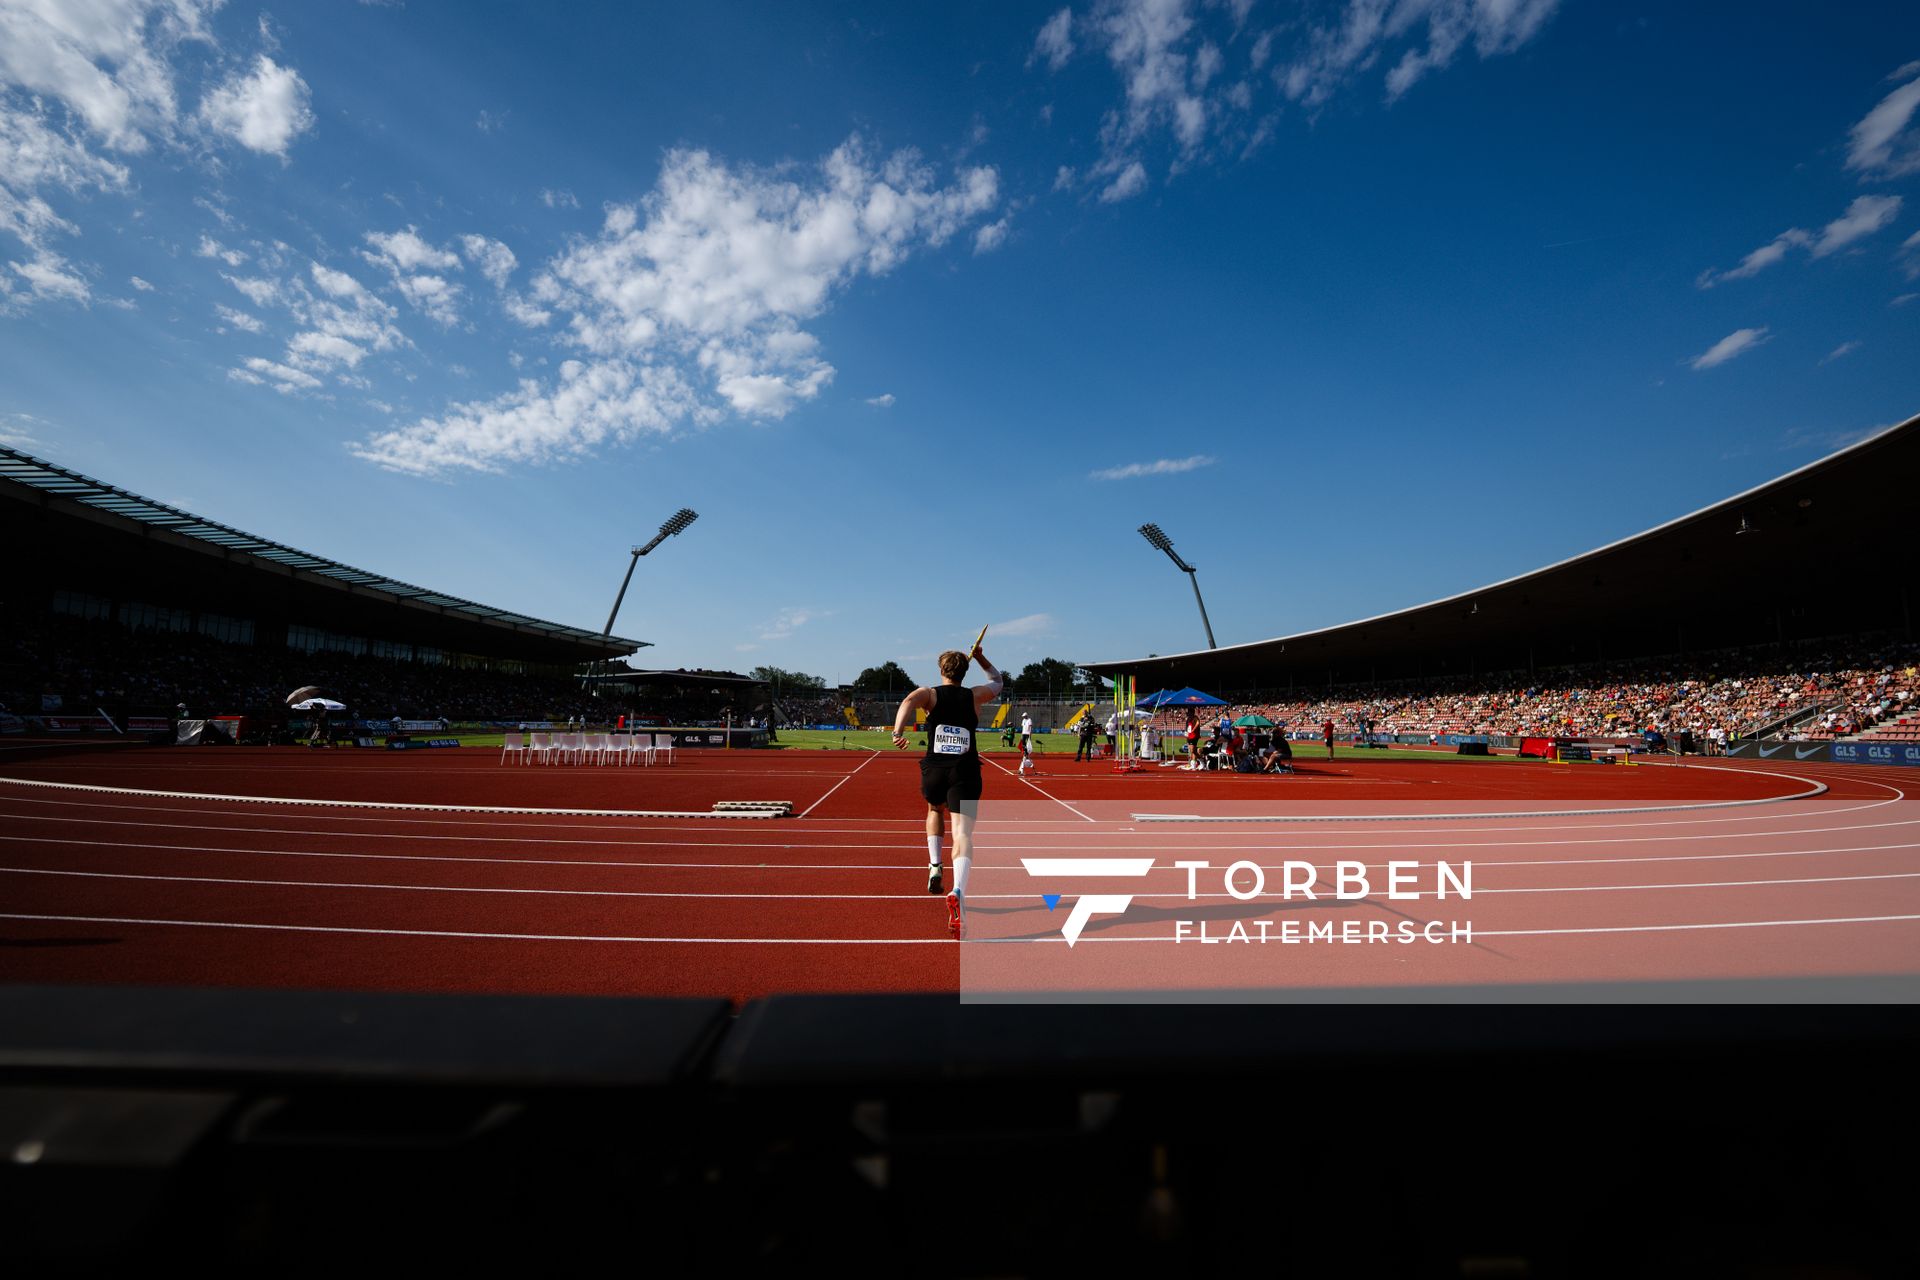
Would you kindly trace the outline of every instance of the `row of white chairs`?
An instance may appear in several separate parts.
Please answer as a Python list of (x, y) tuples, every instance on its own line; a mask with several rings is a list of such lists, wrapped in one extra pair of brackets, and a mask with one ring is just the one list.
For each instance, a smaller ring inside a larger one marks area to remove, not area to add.
[(624, 765), (640, 758), (649, 766), (661, 755), (669, 765), (673, 760), (674, 742), (671, 734), (639, 734), (574, 732), (506, 733), (503, 738), (502, 765), (511, 756), (518, 756), (521, 763), (587, 763)]

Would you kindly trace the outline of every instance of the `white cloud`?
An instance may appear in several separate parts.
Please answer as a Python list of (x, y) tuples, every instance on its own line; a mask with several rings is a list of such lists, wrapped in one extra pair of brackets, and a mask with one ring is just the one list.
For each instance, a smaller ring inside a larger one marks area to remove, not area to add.
[(33, 434), (34, 430), (53, 425), (33, 415), (19, 412), (0, 414), (0, 445), (23, 449), (40, 445), (41, 441)]
[(46, 300), (64, 300), (85, 303), (91, 299), (91, 291), (87, 282), (71, 270), (71, 265), (60, 255), (42, 251), (25, 263), (15, 262), (9, 264), (11, 270), (26, 282), (34, 298)]
[(1826, 256), (1858, 240), (1882, 230), (1893, 222), (1903, 204), (1901, 196), (1861, 196), (1852, 201), (1847, 212), (1827, 225), (1810, 250), (1815, 258)]
[(1346, 0), (1339, 22), (1309, 31), (1304, 52), (1276, 72), (1281, 88), (1289, 98), (1310, 108), (1322, 105), (1349, 80), (1376, 67), (1391, 49), (1411, 40), (1384, 80), (1388, 101), (1399, 98), (1429, 72), (1446, 68), (1469, 42), (1481, 60), (1512, 53), (1533, 40), (1559, 5), (1555, 0)]
[(892, 407), (896, 402), (896, 397), (891, 393), (884, 393), (878, 396), (867, 398), (865, 403), (871, 406), (884, 409)]
[(1129, 479), (1151, 476), (1186, 473), (1213, 464), (1217, 459), (1207, 455), (1195, 455), (1180, 459), (1161, 459), (1144, 463), (1136, 463), (1094, 471), (1089, 478), (1108, 481)]
[(696, 395), (677, 370), (668, 366), (638, 366), (628, 361), (606, 361), (591, 365), (568, 360), (552, 386), (524, 379), (514, 391), (488, 400), (457, 404), (438, 416), (422, 418), (408, 426), (372, 435), (353, 452), (389, 470), (432, 475), (456, 468), (498, 472), (509, 464), (551, 461), (556, 458), (586, 456), (605, 443), (631, 439), (646, 433), (665, 433), (697, 408)]
[(1702, 371), (1723, 364), (1770, 339), (1769, 327), (1763, 326), (1758, 328), (1743, 328), (1732, 333), (1689, 362), (1694, 371)]
[(1869, 177), (1894, 178), (1920, 171), (1920, 129), (1910, 127), (1920, 102), (1920, 63), (1910, 63), (1894, 74), (1893, 80), (1914, 76), (1889, 93), (1850, 130), (1847, 167)]
[(541, 201), (549, 208), (561, 208), (576, 209), (580, 208), (580, 203), (574, 193), (567, 189), (543, 189), (540, 194)]
[(257, 306), (266, 306), (274, 303), (280, 298), (280, 285), (271, 279), (256, 277), (238, 277), (222, 272), (223, 277)]
[(1056, 624), (1052, 615), (1042, 612), (1021, 617), (1002, 622), (993, 622), (990, 626), (989, 635), (1004, 638), (1026, 637), (1052, 633)]
[(203, 233), (200, 238), (194, 255), (199, 257), (217, 259), (232, 267), (238, 267), (247, 261), (248, 256), (245, 252), (235, 249), (230, 249)]
[(855, 137), (810, 169), (734, 167), (703, 151), (670, 151), (655, 188), (637, 204), (611, 206), (597, 235), (577, 241), (536, 273), (528, 304), (509, 297), (502, 304), (525, 324), (548, 312), (565, 318), (565, 338), (583, 357), (566, 363), (556, 384), (524, 380), (513, 391), (370, 437), (358, 451), (365, 458), (405, 472), (482, 469), (582, 455), (601, 445), (719, 420), (727, 410), (744, 417), (778, 418), (819, 394), (835, 374), (802, 324), (825, 310), (836, 293), (858, 277), (883, 275), (919, 248), (944, 244), (999, 204), (998, 174), (991, 168), (966, 168), (946, 187), (912, 151), (877, 158)]
[[(300, 328), (287, 343), (284, 363), (248, 361), (244, 367), (228, 373), (235, 380), (287, 392), (313, 389), (321, 384), (315, 374), (331, 374), (345, 385), (367, 387), (367, 381), (344, 372), (358, 366), (369, 352), (389, 351), (409, 344), (393, 323), (397, 309), (365, 288), (351, 275), (316, 262), (309, 265), (312, 287), (298, 275), (284, 281), (254, 280), (226, 277), (261, 306), (273, 305), (285, 308)], [(229, 324), (256, 334), (266, 328), (256, 317), (219, 306), (220, 316)], [(287, 377), (286, 373), (300, 373), (300, 378)]]
[[(173, 60), (184, 45), (200, 45), (216, 60), (221, 55), (206, 23), (222, 0), (0, 0), (0, 234), (21, 242), (29, 258), (0, 273), (0, 307), (49, 298), (88, 301), (86, 282), (50, 244), (51, 236), (77, 236), (81, 229), (54, 209), (50, 196), (131, 191), (129, 169), (106, 153), (135, 154), (182, 143)], [(31, 288), (23, 293), (11, 284), (16, 276)]]
[(411, 305), (444, 327), (457, 322), (459, 299), (463, 291), (460, 286), (435, 272), (460, 269), (461, 259), (454, 251), (437, 247), (420, 237), (412, 225), (403, 230), (390, 233), (369, 232), (364, 237), (374, 250), (360, 252), (365, 260), (390, 271), (394, 286)]
[(1819, 362), (1823, 365), (1842, 358), (1859, 349), (1863, 344), (1858, 340), (1851, 340), (1841, 344)]
[(356, 367), (365, 356), (365, 350), (357, 344), (337, 334), (317, 331), (305, 331), (295, 336), (287, 345), (290, 362), (305, 368), (331, 369), (337, 366)]
[(504, 287), (507, 279), (517, 265), (517, 259), (509, 247), (500, 241), (476, 234), (468, 234), (461, 237), (461, 244), (468, 259), (478, 265), (483, 275), (497, 287)]
[(1136, 160), (1128, 164), (1101, 193), (1100, 200), (1109, 204), (1126, 200), (1140, 193), (1147, 185), (1147, 176), (1144, 166)]
[(529, 328), (536, 328), (548, 324), (552, 317), (552, 312), (537, 305), (519, 295), (508, 293), (501, 298), (501, 306), (510, 318)]
[(974, 253), (981, 254), (992, 252), (1003, 244), (1008, 233), (1011, 218), (1003, 217), (998, 220), (980, 227), (974, 237)]
[(250, 333), (257, 334), (264, 331), (265, 325), (261, 320), (249, 313), (215, 303), (214, 309), (222, 321), (229, 326)]
[(1057, 71), (1064, 67), (1075, 51), (1071, 36), (1072, 16), (1071, 7), (1065, 7), (1054, 14), (1038, 31), (1028, 65), (1044, 58), (1050, 70)]
[(1904, 203), (1900, 196), (1860, 196), (1851, 202), (1846, 212), (1826, 225), (1818, 235), (1800, 228), (1790, 228), (1746, 256), (1738, 266), (1725, 271), (1707, 270), (1697, 278), (1696, 283), (1703, 290), (1728, 281), (1749, 278), (1784, 260), (1792, 248), (1806, 248), (1813, 258), (1825, 257), (1890, 225)]
[(1809, 245), (1812, 241), (1811, 235), (1803, 230), (1795, 228), (1782, 233), (1771, 241), (1748, 254), (1737, 267), (1724, 271), (1706, 270), (1695, 280), (1699, 288), (1706, 289), (1727, 281), (1749, 278), (1783, 260), (1792, 247)]
[(478, 114), (476, 120), (476, 128), (483, 133), (490, 134), (504, 128), (510, 112), (504, 111), (496, 113), (482, 108)]
[(313, 126), (309, 89), (296, 70), (281, 66), (264, 54), (257, 57), (250, 75), (235, 74), (206, 96), (199, 113), (201, 121), (215, 133), (231, 138), (253, 151), (285, 158), (293, 140)]
[(781, 610), (772, 621), (761, 625), (757, 638), (762, 642), (776, 642), (789, 638), (799, 629), (815, 618), (832, 616), (832, 611), (823, 611), (808, 607), (790, 607)]
[(1903, 269), (1908, 279), (1920, 278), (1920, 230), (1916, 232), (1903, 242), (1899, 250)]
[(129, 282), (138, 292), (151, 292), (155, 290), (155, 286), (140, 276), (135, 275), (129, 277)]
[(384, 266), (397, 274), (423, 269), (438, 270), (457, 269), (460, 263), (458, 255), (450, 250), (437, 248), (419, 236), (415, 227), (410, 225), (403, 230), (389, 233), (369, 232), (364, 237), (374, 248), (373, 252), (362, 251), (362, 257), (375, 264)]
[(229, 369), (229, 378), (237, 381), (268, 386), (282, 394), (290, 395), (298, 392), (318, 389), (322, 385), (319, 380), (305, 371), (258, 357), (252, 357), (245, 360), (242, 368)]

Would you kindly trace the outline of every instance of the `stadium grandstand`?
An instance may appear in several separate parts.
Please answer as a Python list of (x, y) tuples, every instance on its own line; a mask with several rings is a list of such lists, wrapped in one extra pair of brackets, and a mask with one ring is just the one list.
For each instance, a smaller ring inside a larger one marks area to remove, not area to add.
[[(1649, 731), (1833, 739), (1872, 733), (1903, 741), (1919, 737), (1913, 621), (1915, 562), (1910, 513), (1897, 496), (1920, 486), (1920, 418), (1914, 418), (1738, 495), (1637, 535), (1518, 577), (1403, 610), (1342, 625), (1214, 649), (1087, 664), (1096, 675), (1135, 675), (1141, 689), (1197, 687), (1228, 699), (1230, 716), (1259, 713), (1306, 731), (1327, 722), (1415, 741), (1446, 735), (1566, 735), (1630, 738)], [(1514, 512), (1516, 526), (1524, 530), (1539, 513)]]
[(271, 716), (298, 684), (336, 687), (358, 714), (451, 720), (561, 718), (581, 708), (583, 667), (636, 653), (645, 643), (493, 607), (343, 564), (235, 529), (11, 449), (0, 447), (0, 530), (9, 546), (34, 550), (13, 560), (0, 591), (0, 700), (18, 717), (51, 716), (59, 727), (86, 727), (97, 717), (156, 717), (185, 704), (197, 715)]

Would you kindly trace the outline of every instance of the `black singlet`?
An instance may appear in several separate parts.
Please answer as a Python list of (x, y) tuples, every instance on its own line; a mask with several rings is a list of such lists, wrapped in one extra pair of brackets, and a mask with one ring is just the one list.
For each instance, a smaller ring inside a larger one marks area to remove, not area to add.
[(928, 713), (924, 727), (927, 734), (926, 760), (942, 763), (957, 763), (963, 761), (977, 767), (979, 762), (976, 742), (978, 719), (973, 692), (964, 686), (943, 684), (933, 688), (934, 706)]

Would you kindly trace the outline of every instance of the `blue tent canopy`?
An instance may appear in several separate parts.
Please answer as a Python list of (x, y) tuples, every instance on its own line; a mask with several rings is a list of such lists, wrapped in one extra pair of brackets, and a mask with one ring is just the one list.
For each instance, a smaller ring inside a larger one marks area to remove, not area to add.
[(1187, 687), (1164, 696), (1158, 706), (1222, 706), (1227, 705), (1225, 701), (1206, 693)]
[(1173, 697), (1170, 691), (1161, 690), (1139, 698), (1136, 705), (1142, 708), (1157, 708)]

